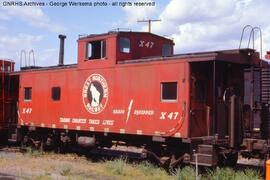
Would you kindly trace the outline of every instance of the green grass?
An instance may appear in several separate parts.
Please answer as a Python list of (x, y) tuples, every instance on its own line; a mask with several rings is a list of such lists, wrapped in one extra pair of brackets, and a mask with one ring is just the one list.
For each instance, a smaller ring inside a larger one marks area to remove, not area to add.
[(112, 161), (106, 161), (105, 163), (105, 167), (111, 172), (115, 175), (125, 175), (125, 168), (128, 166), (127, 161), (125, 158), (118, 158), (120, 159), (116, 159)]
[(140, 163), (129, 163), (126, 158), (122, 158), (118, 159), (115, 159), (111, 161), (105, 161), (102, 166), (100, 164), (100, 169), (104, 169), (105, 166), (105, 170), (99, 172), (99, 175), (102, 176), (113, 177), (117, 179), (142, 179), (155, 180), (172, 179), (168, 173), (165, 170), (155, 166), (148, 162), (144, 161)]
[[(217, 168), (213, 170), (208, 170), (206, 173), (202, 174), (199, 175), (199, 179), (204, 180), (262, 180), (263, 178), (259, 172), (254, 170), (248, 169), (246, 169), (242, 171), (236, 171), (230, 168)], [(187, 166), (182, 169), (178, 169), (172, 172), (172, 175), (173, 179), (178, 180), (195, 180), (196, 178), (195, 170), (193, 167)]]
[(187, 180), (196, 179), (195, 169), (193, 167), (187, 166), (182, 169), (178, 168), (178, 169), (172, 172), (173, 179), (178, 180)]
[[(196, 176), (194, 167), (188, 166), (174, 170), (169, 173), (167, 173), (164, 169), (157, 167), (150, 163), (144, 161), (144, 162), (134, 164), (128, 163), (126, 159), (120, 158), (121, 159), (116, 159), (112, 161), (106, 161), (105, 166), (107, 170), (106, 176), (115, 176), (121, 179), (153, 179), (186, 180), (195, 180)], [(260, 173), (254, 170), (248, 169), (241, 171), (236, 171), (230, 168), (217, 168), (213, 170), (209, 170), (202, 174), (199, 174), (199, 179), (204, 180), (256, 180), (263, 179)]]
[(256, 180), (263, 179), (260, 173), (257, 171), (249, 169), (246, 169), (242, 171), (236, 171), (230, 168), (216, 168), (215, 170), (209, 171), (208, 171), (206, 175), (205, 175), (201, 178), (207, 180), (207, 179), (218, 180)]
[(35, 157), (38, 157), (44, 154), (42, 151), (38, 150), (35, 149), (30, 147), (26, 147), (25, 149), (25, 153), (28, 155)]
[[(10, 171), (21, 177), (28, 177), (31, 179), (36, 179), (40, 180), (47, 179), (53, 179), (57, 177), (68, 179), (104, 179), (135, 180), (139, 179), (150, 180), (196, 180), (194, 166), (186, 166), (182, 168), (176, 169), (169, 172), (146, 161), (142, 161), (138, 163), (130, 162), (125, 158), (121, 158), (117, 159), (94, 163), (88, 160), (84, 157), (79, 156), (75, 154), (66, 154), (64, 155), (60, 154), (41, 152), (30, 148), (26, 150), (25, 154), (16, 154), (16, 161), (13, 159), (1, 157), (0, 168), (13, 167), (20, 167), (21, 171)], [(247, 169), (240, 171), (236, 171), (230, 168), (217, 168), (212, 170), (208, 170), (198, 176), (202, 180), (252, 180), (263, 179), (262, 175), (258, 171)], [(31, 178), (29, 176), (29, 171), (34, 173), (30, 174)]]

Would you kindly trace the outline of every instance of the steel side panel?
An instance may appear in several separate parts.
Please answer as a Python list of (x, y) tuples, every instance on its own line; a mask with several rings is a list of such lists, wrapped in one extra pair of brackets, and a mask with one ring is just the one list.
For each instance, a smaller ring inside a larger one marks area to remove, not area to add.
[[(172, 61), (170, 62), (165, 62), (131, 65), (117, 65), (111, 68), (79, 70), (75, 68), (66, 70), (37, 72), (21, 73), (20, 79), (19, 108), (19, 123), (23, 125), (29, 125), (53, 128), (64, 128), (90, 131), (133, 134), (172, 136), (188, 137), (189, 82), (189, 67), (187, 62)], [(99, 114), (92, 114), (88, 111), (83, 102), (83, 88), (88, 77), (93, 74), (99, 74), (107, 81), (108, 91), (107, 103), (102, 102), (105, 107)], [(161, 82), (178, 82), (178, 96), (176, 102), (161, 102)], [(51, 95), (51, 87), (61, 87), (61, 101), (53, 101)], [(24, 87), (32, 87), (32, 101), (24, 101)]]

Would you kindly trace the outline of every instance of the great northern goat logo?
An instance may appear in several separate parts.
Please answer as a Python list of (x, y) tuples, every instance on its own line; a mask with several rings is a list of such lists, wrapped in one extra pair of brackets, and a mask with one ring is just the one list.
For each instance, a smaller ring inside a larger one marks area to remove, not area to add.
[(83, 101), (85, 107), (88, 112), (92, 114), (97, 114), (101, 112), (105, 107), (107, 103), (109, 93), (108, 92), (108, 86), (106, 81), (104, 77), (99, 74), (91, 74), (87, 79), (84, 84), (82, 93)]

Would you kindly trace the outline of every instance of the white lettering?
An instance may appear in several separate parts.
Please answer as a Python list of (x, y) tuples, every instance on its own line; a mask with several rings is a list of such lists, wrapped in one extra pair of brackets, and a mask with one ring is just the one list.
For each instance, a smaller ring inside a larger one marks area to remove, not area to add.
[(138, 115), (136, 116), (141, 115), (146, 115), (150, 116), (154, 115), (154, 111), (152, 110), (134, 110), (134, 115)]
[(64, 118), (60, 117), (60, 122), (65, 123), (70, 123), (70, 118)]
[(72, 123), (78, 123), (85, 124), (86, 123), (86, 119), (74, 118), (72, 119)]
[(166, 112), (161, 112), (160, 120), (161, 118), (162, 120), (165, 119)]
[(106, 125), (111, 126), (115, 123), (114, 122), (113, 120), (103, 120), (102, 125)]
[(113, 112), (113, 114), (125, 114), (125, 110), (121, 109), (114, 109)]
[(89, 118), (89, 122), (88, 120), (89, 124), (99, 125), (100, 124), (100, 120), (90, 119)]
[(31, 114), (32, 112), (32, 108), (22, 108), (22, 114)]
[(179, 112), (161, 112), (161, 114), (160, 119), (163, 120), (167, 119), (172, 120), (176, 120), (179, 114)]
[(142, 48), (151, 48), (149, 49), (153, 48), (153, 47), (155, 43), (151, 41), (147, 41), (141, 40), (139, 42), (139, 47)]

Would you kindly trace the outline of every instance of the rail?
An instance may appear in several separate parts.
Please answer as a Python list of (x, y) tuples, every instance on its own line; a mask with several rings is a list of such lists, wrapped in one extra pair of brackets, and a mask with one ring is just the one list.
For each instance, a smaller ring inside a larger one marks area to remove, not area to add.
[[(32, 48), (28, 53), (28, 60), (27, 57), (26, 52), (25, 50), (21, 50), (20, 57), (20, 69), (30, 67), (35, 67), (36, 65), (36, 61), (34, 53), (34, 51)], [(24, 60), (24, 65), (23, 63)]]
[(260, 34), (260, 59), (262, 59), (262, 32), (260, 28), (258, 27), (254, 27), (250, 25), (246, 25), (242, 30), (240, 41), (239, 48), (240, 50), (242, 43), (244, 34), (245, 34), (247, 28), (250, 28), (250, 30), (248, 42), (247, 48), (249, 48), (251, 39), (252, 37), (252, 47), (254, 50), (255, 46), (255, 37), (254, 39), (255, 34), (255, 30), (258, 30)]

